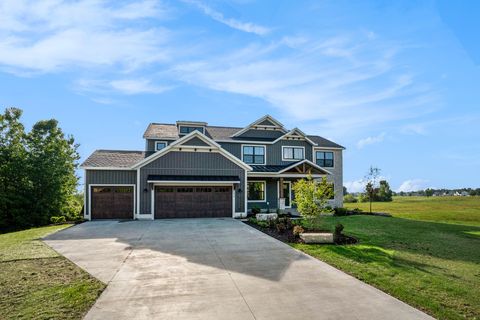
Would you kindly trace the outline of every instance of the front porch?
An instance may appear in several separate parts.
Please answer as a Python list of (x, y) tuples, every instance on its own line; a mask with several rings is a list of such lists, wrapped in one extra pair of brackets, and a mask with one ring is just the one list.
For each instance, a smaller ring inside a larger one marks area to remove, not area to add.
[(330, 175), (330, 172), (307, 160), (303, 160), (290, 165), (278, 166), (251, 166), (254, 170), (247, 175), (247, 208), (249, 213), (254, 208), (258, 208), (263, 212), (275, 212), (279, 209), (283, 210), (285, 213), (298, 214), (294, 202), (295, 196), (293, 190), (293, 184), (300, 179), (303, 179), (310, 175), (314, 178), (321, 178)]

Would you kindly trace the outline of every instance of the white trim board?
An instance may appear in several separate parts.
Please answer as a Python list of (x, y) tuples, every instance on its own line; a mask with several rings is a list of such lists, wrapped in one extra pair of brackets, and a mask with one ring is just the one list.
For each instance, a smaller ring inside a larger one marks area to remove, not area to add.
[(285, 168), (278, 172), (280, 174), (281, 174), (295, 167), (304, 163), (306, 163), (317, 169), (326, 173), (327, 174), (332, 175), (332, 173), (324, 168), (319, 166), (311, 161), (307, 159), (305, 159), (297, 163), (295, 163)]
[(162, 149), (158, 150), (157, 148), (157, 144), (161, 143), (166, 145), (165, 146), (164, 148), (165, 148), (168, 146), (168, 142), (163, 140), (157, 140), (159, 141), (155, 141), (154, 144), (154, 151), (156, 152), (161, 150)]
[[(254, 128), (256, 126), (272, 128), (277, 128), (281, 131), (285, 133), (287, 131), (283, 125), (283, 124), (269, 115), (268, 114), (256, 120), (250, 124), (234, 134), (230, 137), (236, 137), (241, 135), (247, 131)], [(267, 120), (271, 122), (276, 126), (264, 125), (260, 125), (258, 124), (266, 120)]]
[(92, 187), (104, 187), (102, 186), (108, 187), (125, 186), (129, 186), (133, 187), (133, 200), (134, 202), (133, 206), (132, 219), (136, 218), (135, 210), (136, 206), (136, 196), (135, 198), (136, 192), (136, 184), (88, 184), (88, 220), (92, 220), (91, 210), (91, 206), (92, 200), (91, 193)]

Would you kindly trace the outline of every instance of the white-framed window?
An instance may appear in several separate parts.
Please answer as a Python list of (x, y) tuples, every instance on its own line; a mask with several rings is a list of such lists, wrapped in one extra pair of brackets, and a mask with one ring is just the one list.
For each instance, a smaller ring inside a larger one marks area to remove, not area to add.
[(334, 152), (330, 151), (316, 151), (315, 154), (316, 164), (322, 167), (326, 167), (333, 168), (334, 166)]
[(305, 159), (305, 147), (287, 146), (282, 146), (282, 161), (294, 161), (301, 160)]
[(166, 141), (155, 141), (155, 151), (159, 151), (166, 147), (168, 145)]
[(200, 133), (204, 133), (204, 127), (198, 126), (185, 126), (181, 125), (183, 126), (179, 126), (179, 131), (181, 135), (185, 135), (190, 133), (196, 130), (202, 132)]
[(247, 186), (247, 198), (248, 202), (266, 202), (266, 181), (248, 181)]
[(242, 161), (243, 161), (248, 164), (252, 164), (265, 165), (266, 163), (266, 146), (262, 145), (242, 145)]

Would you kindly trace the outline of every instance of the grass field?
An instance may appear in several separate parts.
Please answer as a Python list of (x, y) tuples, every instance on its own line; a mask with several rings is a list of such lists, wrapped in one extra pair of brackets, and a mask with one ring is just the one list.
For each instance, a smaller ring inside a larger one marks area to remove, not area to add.
[(104, 284), (93, 278), (78, 267), (48, 247), (38, 239), (48, 234), (67, 227), (67, 225), (38, 228), (4, 234), (0, 234), (0, 308), (1, 312), (0, 319), (81, 319), (95, 301), (104, 288)]
[[(373, 216), (322, 217), (316, 222), (322, 228), (331, 228), (340, 221), (345, 227), (345, 233), (357, 237), (360, 241), (358, 245), (336, 246), (293, 244), (291, 245), (348, 273), (426, 312), (439, 319), (480, 319), (480, 198), (397, 198), (391, 203), (374, 204), (374, 210), (392, 213), (393, 218)], [(364, 204), (348, 204), (353, 207), (366, 205)]]
[[(390, 213), (396, 217), (403, 218), (427, 221), (431, 221), (480, 226), (480, 196), (470, 197), (455, 197), (394, 197), (392, 202), (376, 202), (372, 203), (372, 210), (378, 212), (386, 212)], [(357, 207), (367, 212), (369, 211), (369, 203), (345, 203), (344, 206), (352, 209)]]

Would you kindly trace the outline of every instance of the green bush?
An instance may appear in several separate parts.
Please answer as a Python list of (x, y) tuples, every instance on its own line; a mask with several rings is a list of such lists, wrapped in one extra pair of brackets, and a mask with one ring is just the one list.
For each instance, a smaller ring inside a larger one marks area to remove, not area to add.
[(257, 214), (261, 212), (261, 209), (257, 206), (253, 206), (251, 210), (253, 214)]
[(65, 216), (52, 216), (50, 219), (51, 223), (55, 224), (59, 224), (67, 222), (66, 221), (66, 220)]
[(343, 201), (346, 203), (357, 203), (358, 201), (358, 199), (354, 196), (352, 194), (348, 194), (344, 196)]
[(345, 216), (349, 214), (349, 213), (348, 209), (339, 207), (336, 207), (334, 210), (334, 216)]

